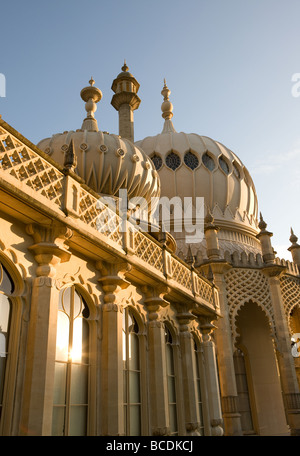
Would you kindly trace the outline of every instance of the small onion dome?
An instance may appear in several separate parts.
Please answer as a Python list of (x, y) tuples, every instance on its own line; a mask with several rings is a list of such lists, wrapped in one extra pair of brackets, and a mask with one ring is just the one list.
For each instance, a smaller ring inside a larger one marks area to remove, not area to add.
[(65, 155), (70, 149), (71, 142), (75, 157), (76, 166), (74, 170), (85, 182), (90, 188), (100, 194), (118, 196), (119, 189), (127, 189), (128, 198), (140, 196), (146, 199), (149, 205), (152, 197), (160, 196), (160, 181), (156, 170), (151, 160), (141, 149), (130, 141), (117, 135), (107, 133), (98, 130), (97, 123), (94, 115), (96, 104), (101, 98), (101, 92), (91, 85), (81, 91), (81, 96), (86, 103), (87, 116), (84, 120), (81, 129), (73, 130), (55, 134), (51, 137), (42, 140), (36, 145), (42, 150), (49, 155), (58, 163), (63, 166), (65, 162)]

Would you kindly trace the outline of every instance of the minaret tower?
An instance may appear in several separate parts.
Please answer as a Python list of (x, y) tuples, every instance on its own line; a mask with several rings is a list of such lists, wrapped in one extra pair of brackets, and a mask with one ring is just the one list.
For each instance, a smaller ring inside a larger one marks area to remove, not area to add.
[(122, 71), (113, 82), (111, 88), (115, 93), (112, 98), (111, 103), (114, 108), (119, 112), (119, 135), (122, 137), (134, 142), (134, 126), (133, 111), (138, 109), (141, 101), (137, 94), (140, 86), (137, 81), (129, 71), (125, 61), (122, 70)]

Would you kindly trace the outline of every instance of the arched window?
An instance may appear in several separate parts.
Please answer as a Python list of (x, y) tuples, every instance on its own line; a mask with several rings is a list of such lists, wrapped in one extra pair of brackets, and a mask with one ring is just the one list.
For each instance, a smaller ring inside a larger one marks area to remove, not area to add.
[(141, 391), (140, 387), (141, 379), (140, 356), (139, 337), (139, 326), (133, 314), (129, 308), (125, 308), (123, 315), (123, 371), (124, 391), (123, 395), (124, 413), (124, 421), (125, 435), (136, 436), (141, 435)]
[(88, 431), (87, 427), (88, 417), (88, 389), (89, 367), (89, 326), (86, 319), (89, 315), (89, 310), (83, 298), (73, 286), (61, 290), (59, 300), (57, 327), (56, 353), (55, 372), (53, 413), (52, 432), (53, 435), (69, 435), (78, 436), (87, 435)]
[(9, 338), (11, 315), (11, 303), (9, 297), (13, 293), (14, 289), (14, 285), (12, 280), (4, 266), (0, 262), (0, 420), (1, 418), (4, 395), (5, 376), (7, 364), (8, 354)]
[(152, 163), (153, 161), (154, 166), (157, 171), (161, 168), (163, 163), (162, 158), (158, 155), (154, 153), (151, 157)]
[(202, 157), (202, 161), (206, 168), (210, 170), (211, 171), (213, 171), (215, 167), (215, 163), (213, 159), (208, 153), (204, 153)]
[(180, 166), (181, 162), (181, 160), (179, 156), (173, 152), (172, 152), (168, 154), (166, 158), (166, 164), (170, 169), (175, 170)]
[(184, 157), (184, 162), (189, 168), (193, 170), (197, 168), (199, 164), (199, 160), (198, 160), (197, 156), (190, 151), (186, 153)]
[(176, 394), (176, 385), (175, 366), (174, 361), (173, 340), (172, 335), (170, 331), (166, 325), (165, 328), (165, 332), (166, 354), (166, 362), (167, 378), (168, 400), (169, 408), (170, 430), (170, 435), (178, 435), (177, 411)]
[(229, 173), (229, 167), (226, 160), (225, 160), (223, 156), (220, 156), (219, 159), (219, 164), (221, 168), (227, 176)]
[(201, 390), (200, 366), (199, 363), (199, 354), (197, 342), (194, 336), (194, 356), (196, 372), (196, 379), (195, 377), (196, 385), (196, 394), (198, 407), (200, 422), (199, 434), (204, 435), (204, 425), (203, 410), (203, 406)]

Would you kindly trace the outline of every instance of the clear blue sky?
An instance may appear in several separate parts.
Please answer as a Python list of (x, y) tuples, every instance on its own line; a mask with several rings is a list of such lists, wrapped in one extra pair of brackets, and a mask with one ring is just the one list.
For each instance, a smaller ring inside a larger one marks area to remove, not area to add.
[(12, 0), (1, 5), (0, 52), (0, 72), (6, 77), (6, 98), (0, 98), (0, 113), (4, 119), (34, 143), (57, 132), (80, 128), (86, 110), (79, 94), (92, 75), (104, 95), (96, 114), (100, 130), (118, 133), (118, 116), (110, 104), (112, 95), (111, 84), (119, 72), (125, 58), (129, 68), (141, 85), (139, 93), (142, 102), (139, 110), (135, 112), (135, 140), (159, 133), (162, 127), (161, 109), (162, 97), (160, 93), (165, 78), (170, 89), (174, 110), (173, 122), (177, 131), (193, 132), (208, 136), (223, 143), (239, 156), (251, 173), (259, 198), (259, 207), (273, 235), (273, 244), (280, 254), (290, 259), (289, 253), (282, 253), (289, 244), (290, 225), (300, 238), (300, 98), (292, 96), (292, 75), (300, 72), (300, 0), (166, 0), (162, 1), (128, 0), (90, 0), (86, 2), (75, 0)]

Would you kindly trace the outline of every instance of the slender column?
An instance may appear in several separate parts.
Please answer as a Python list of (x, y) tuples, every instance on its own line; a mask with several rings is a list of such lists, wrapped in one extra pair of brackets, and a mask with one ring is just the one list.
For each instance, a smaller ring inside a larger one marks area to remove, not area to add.
[(214, 220), (210, 213), (206, 215), (205, 222), (205, 235), (207, 246), (208, 263), (203, 268), (209, 268), (213, 275), (214, 283), (218, 290), (221, 317), (218, 321), (218, 326), (214, 333), (217, 346), (221, 396), (222, 400), (222, 406), (225, 434), (229, 436), (235, 436), (242, 435), (241, 417), (238, 411), (238, 399), (233, 356), (232, 333), (229, 316), (229, 308), (227, 300), (226, 283), (223, 275), (231, 268), (230, 264), (220, 258), (220, 254), (217, 233), (219, 228), (214, 225)]
[[(275, 264), (275, 257), (271, 242), (272, 233), (266, 230), (267, 225), (260, 213), (260, 222), (259, 224), (260, 232), (257, 236), (261, 243), (263, 256), (266, 266), (263, 271), (269, 278), (270, 292), (274, 314), (276, 333), (277, 357), (283, 393), (283, 397), (286, 413), (286, 418), (292, 435), (300, 435), (300, 395), (295, 366), (291, 351), (291, 344), (289, 330), (280, 288), (280, 276), (286, 271), (283, 266)], [(292, 241), (296, 241), (292, 237)]]
[(202, 346), (206, 369), (205, 368), (205, 373), (207, 381), (209, 409), (210, 413), (211, 436), (222, 436), (224, 432), (222, 425), (223, 421), (220, 400), (219, 386), (214, 343), (211, 339), (210, 334), (215, 327), (211, 322), (209, 318), (200, 318), (200, 328), (203, 340)]
[(300, 435), (300, 396), (294, 360), (291, 351), (291, 343), (287, 320), (284, 309), (280, 286), (280, 275), (284, 272), (284, 268), (279, 265), (271, 265), (265, 268), (263, 272), (269, 276), (270, 292), (274, 312), (274, 316), (276, 327), (276, 333), (277, 357), (280, 375), (287, 421), (290, 428), (291, 435)]
[(149, 371), (150, 379), (149, 383), (150, 403), (150, 411), (151, 431), (152, 435), (159, 436), (168, 435), (170, 431), (168, 404), (167, 376), (166, 367), (165, 338), (164, 323), (160, 321), (158, 312), (160, 308), (169, 304), (164, 299), (164, 295), (168, 289), (155, 291), (149, 287), (144, 289), (146, 296), (144, 302), (147, 307), (149, 320), (148, 327), (149, 366)]
[(229, 436), (233, 436), (242, 435), (241, 416), (238, 410), (238, 398), (233, 357), (232, 332), (229, 317), (229, 309), (227, 300), (226, 285), (224, 278), (225, 272), (231, 267), (228, 263), (211, 263), (210, 266), (214, 275), (214, 282), (218, 289), (219, 293), (220, 312), (222, 316), (218, 321), (217, 328), (214, 333), (217, 346), (221, 396), (222, 398), (222, 405), (225, 433)]
[(181, 359), (181, 365), (184, 395), (185, 424), (188, 437), (189, 436), (195, 436), (200, 435), (199, 431), (200, 421), (196, 388), (197, 388), (196, 381), (196, 366), (194, 360), (194, 347), (193, 338), (188, 326), (191, 320), (195, 320), (195, 316), (187, 311), (185, 312), (178, 313), (177, 318), (180, 324), (180, 337)]
[(117, 436), (124, 435), (124, 414), (123, 405), (124, 401), (123, 394), (123, 362), (122, 339), (123, 307), (118, 303), (118, 292), (122, 289), (127, 288), (130, 284), (125, 278), (125, 273), (130, 269), (128, 264), (124, 263), (110, 264), (98, 262), (96, 266), (101, 271), (102, 276), (99, 280), (102, 286), (104, 293), (104, 303), (102, 307), (103, 313), (102, 328), (102, 357), (101, 380), (101, 404), (102, 426), (102, 434), (109, 436)]
[(54, 375), (56, 344), (56, 335), (58, 300), (59, 292), (55, 281), (56, 267), (59, 263), (68, 261), (71, 255), (64, 246), (64, 241), (71, 236), (71, 231), (63, 227), (43, 227), (28, 225), (27, 232), (32, 235), (36, 243), (29, 248), (33, 252), (38, 265), (36, 272), (36, 278), (33, 278), (31, 304), (26, 359), (26, 365), (20, 434), (39, 436), (51, 435), (52, 420)]

